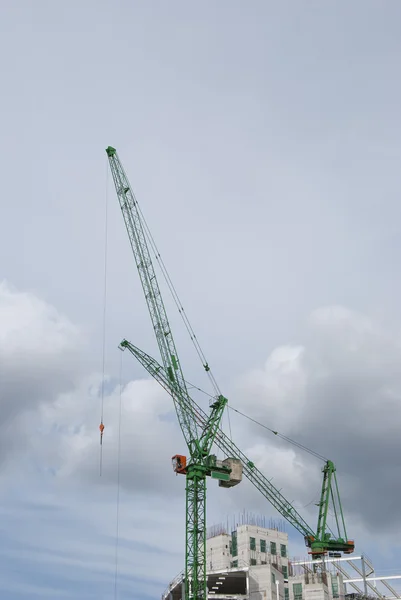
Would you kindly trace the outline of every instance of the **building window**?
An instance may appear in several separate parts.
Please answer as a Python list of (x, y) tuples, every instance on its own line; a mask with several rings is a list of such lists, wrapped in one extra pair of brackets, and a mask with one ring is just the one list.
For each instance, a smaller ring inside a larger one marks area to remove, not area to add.
[(231, 567), (233, 568), (237, 568), (238, 566), (238, 560), (235, 560), (231, 562)]
[(261, 563), (262, 565), (266, 565), (268, 563), (266, 561), (262, 560)]
[(232, 543), (230, 540), (229, 545), (229, 552), (232, 556)]
[(284, 590), (284, 600), (289, 600), (289, 588), (285, 587)]
[(261, 539), (260, 542), (260, 551), (262, 552), (266, 552), (266, 540)]
[(232, 534), (232, 555), (233, 557), (237, 556), (238, 552), (237, 543), (237, 534), (238, 533), (234, 532)]
[(284, 579), (288, 579), (288, 567), (284, 565), (282, 567), (282, 571)]
[(270, 542), (270, 552), (272, 555), (276, 555), (276, 543), (274, 542)]
[(276, 577), (274, 572), (272, 572), (272, 582), (274, 585), (276, 581)]
[(287, 552), (286, 545), (282, 544), (281, 545), (281, 557), (285, 557), (287, 556)]
[(252, 550), (256, 550), (256, 541), (254, 537), (250, 537), (250, 549)]
[(293, 584), (293, 588), (294, 600), (302, 600), (302, 584), (300, 583), (295, 583), (297, 584)]
[(334, 579), (332, 579), (332, 586), (333, 598), (339, 598), (339, 590), (338, 581)]
[(251, 558), (250, 562), (251, 566), (255, 566), (257, 563), (256, 559), (252, 558)]

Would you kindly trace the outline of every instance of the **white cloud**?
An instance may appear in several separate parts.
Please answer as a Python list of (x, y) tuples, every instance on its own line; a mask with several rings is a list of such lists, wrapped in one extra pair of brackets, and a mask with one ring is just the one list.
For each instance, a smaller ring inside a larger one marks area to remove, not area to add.
[(76, 385), (82, 373), (81, 354), (83, 347), (83, 337), (78, 328), (51, 306), (31, 293), (18, 291), (3, 281), (0, 285), (0, 395), (2, 430), (0, 441), (0, 460), (4, 460), (25, 446), (28, 438), (32, 433), (32, 424), (27, 416), (42, 404), (52, 402), (58, 394)]
[[(401, 376), (399, 368), (401, 361), (401, 341), (396, 334), (384, 330), (367, 317), (344, 307), (335, 306), (317, 309), (310, 317), (306, 344), (302, 346), (288, 346), (277, 349), (270, 355), (264, 366), (241, 379), (237, 403), (239, 408), (257, 420), (333, 460), (337, 465), (343, 503), (348, 519), (348, 530), (352, 535), (352, 524), (359, 528), (360, 520), (366, 531), (386, 530), (389, 534), (395, 523), (401, 523), (401, 513), (395, 500), (401, 493), (398, 485), (400, 468), (399, 457), (401, 449), (398, 433), (401, 422)], [(301, 458), (300, 451), (295, 448), (296, 455), (303, 461), (302, 477), (296, 477), (301, 471), (297, 468), (287, 468), (288, 462), (283, 454), (279, 462), (283, 467), (279, 480), (283, 488), (293, 495), (298, 488), (298, 497), (306, 501), (311, 484), (318, 470), (315, 459), (309, 460), (307, 454)], [(255, 425), (251, 430), (258, 440), (266, 439), (265, 455), (273, 458), (272, 447), (276, 441), (265, 436), (271, 435)], [(271, 465), (268, 470), (274, 473), (278, 467)]]
[(2, 353), (2, 360), (8, 365), (15, 363), (19, 367), (30, 366), (39, 367), (42, 362), (46, 365), (50, 362), (50, 366), (60, 361), (60, 354), (64, 358), (77, 348), (80, 336), (79, 330), (64, 315), (60, 315), (58, 311), (32, 293), (18, 291), (4, 280), (0, 285), (0, 346)]
[[(58, 397), (53, 404), (41, 406), (39, 418), (43, 435), (34, 442), (43, 459), (51, 462), (60, 478), (77, 478), (99, 485), (115, 482), (117, 475), (117, 458), (119, 438), (120, 383), (116, 382), (111, 392), (104, 396), (104, 423), (102, 476), (99, 480), (100, 440), (98, 425), (100, 421), (101, 405), (100, 392), (101, 380), (98, 376), (96, 387), (93, 379), (83, 381), (79, 388)], [(180, 443), (180, 433), (174, 418), (172, 400), (155, 382), (147, 380), (136, 380), (123, 386), (121, 396), (121, 430), (120, 481), (122, 486), (141, 494), (151, 492), (163, 495), (168, 490), (174, 495), (174, 478), (171, 463), (171, 457)]]
[[(17, 445), (23, 439), (22, 449), (38, 465), (55, 471), (59, 478), (77, 477), (94, 482), (99, 480), (100, 441), (98, 428), (101, 414), (101, 374), (83, 375), (80, 363), (83, 340), (81, 332), (53, 308), (32, 294), (18, 292), (5, 284), (0, 285), (1, 341), (0, 346), (2, 382), (8, 382), (6, 395), (3, 387), (1, 399), (3, 424), (7, 405), (12, 410), (14, 422), (8, 436)], [(170, 397), (154, 381), (138, 380), (122, 385), (121, 458), (120, 468), (122, 485), (145, 493), (148, 487), (156, 493), (166, 486), (174, 490), (174, 478), (171, 466), (171, 456), (183, 448)], [(103, 475), (100, 483), (114, 482), (116, 475), (119, 420), (120, 381), (110, 381), (105, 384), (104, 415)], [(124, 354), (124, 364), (131, 366), (133, 358)]]

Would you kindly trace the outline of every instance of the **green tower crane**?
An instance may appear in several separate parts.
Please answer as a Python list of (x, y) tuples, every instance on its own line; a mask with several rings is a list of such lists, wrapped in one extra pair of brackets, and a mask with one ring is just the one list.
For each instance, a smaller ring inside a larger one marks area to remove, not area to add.
[[(174, 455), (173, 460), (174, 471), (186, 475), (186, 541), (185, 564), (185, 600), (207, 600), (206, 553), (206, 477), (217, 479), (221, 487), (233, 487), (242, 480), (242, 472), (282, 515), (304, 536), (306, 544), (315, 558), (330, 552), (340, 552), (351, 553), (354, 548), (354, 542), (347, 540), (334, 466), (329, 460), (325, 465), (321, 498), (319, 504), (319, 517), (316, 535), (295, 509), (255, 466), (220, 429), (221, 418), (228, 400), (220, 393), (213, 377), (211, 378), (217, 393), (210, 406), (209, 416), (204, 412), (189, 395), (154, 269), (149, 248), (148, 239), (152, 244), (152, 239), (143, 218), (139, 206), (115, 149), (109, 146), (106, 150), (121, 210), (134, 256), (162, 360), (162, 365), (126, 340), (120, 344), (121, 349), (127, 348), (172, 397), (180, 426), (189, 451), (189, 461), (182, 455)], [(327, 520), (329, 505), (335, 510), (337, 532), (333, 538), (327, 530)], [(221, 449), (227, 459), (219, 461), (211, 451), (214, 442)], [(204, 360), (204, 368), (210, 374), (210, 369)], [(197, 338), (190, 329), (192, 341)], [(198, 354), (204, 359), (197, 346)]]
[(186, 475), (186, 561), (185, 565), (186, 596), (189, 600), (206, 598), (206, 524), (205, 519), (206, 497), (206, 476), (230, 483), (231, 467), (219, 461), (210, 452), (228, 399), (220, 394), (214, 400), (207, 420), (199, 427), (190, 406), (186, 405), (183, 400), (188, 394), (180, 363), (147, 243), (145, 230), (137, 202), (115, 149), (109, 146), (106, 150), (118, 198), (142, 285), (162, 359), (164, 371), (167, 375), (177, 415), (189, 452), (189, 461), (182, 455), (173, 456), (175, 471)]

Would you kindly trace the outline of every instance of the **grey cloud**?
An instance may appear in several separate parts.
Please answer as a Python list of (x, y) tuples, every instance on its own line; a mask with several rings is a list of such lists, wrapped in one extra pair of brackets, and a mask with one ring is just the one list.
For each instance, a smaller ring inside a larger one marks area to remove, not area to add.
[[(398, 485), (394, 475), (400, 467), (399, 458), (400, 446), (397, 434), (401, 417), (400, 405), (401, 383), (398, 366), (401, 353), (399, 340), (366, 317), (342, 307), (334, 306), (314, 311), (310, 317), (306, 344), (278, 347), (271, 353), (262, 370), (254, 370), (244, 376), (233, 395), (234, 403), (248, 414), (336, 461), (344, 506), (349, 521), (362, 519), (364, 526), (390, 530), (392, 524), (400, 519), (396, 496), (382, 492)], [(93, 420), (100, 412), (100, 376), (96, 375), (77, 381), (79, 371), (72, 367), (80, 338), (77, 329), (48, 306), (33, 296), (21, 294), (2, 286), (14, 320), (8, 319), (10, 331), (16, 332), (15, 322), (23, 329), (27, 344), (2, 344), (3, 370), (23, 367), (26, 374), (34, 373), (37, 363), (45, 365), (34, 385), (27, 380), (35, 392), (30, 403), (17, 401), (21, 392), (17, 385), (12, 388), (15, 400), (13, 407), (17, 417), (12, 436), (15, 442), (25, 438), (24, 448), (44, 467), (53, 470), (58, 479), (79, 486), (114, 489), (117, 479), (117, 456), (119, 440), (119, 383), (107, 384), (104, 410), (106, 427), (103, 445), (103, 473), (99, 478), (99, 433)], [(184, 497), (184, 480), (173, 476), (170, 460), (173, 453), (186, 451), (176, 420), (170, 397), (154, 381), (140, 380), (124, 385), (122, 392), (122, 418), (120, 472), (120, 485), (138, 498), (168, 496), (172, 502)], [(276, 444), (257, 428), (240, 425), (238, 420), (232, 419), (234, 440), (276, 484), (313, 525), (316, 517), (312, 501), (317, 500), (320, 486), (320, 469), (316, 463), (292, 448)], [(234, 511), (251, 504), (265, 512), (273, 510), (245, 483), (223, 499)], [(222, 495), (210, 488), (211, 503), (222, 501)], [(47, 341), (35, 352), (36, 340)], [(10, 339), (3, 323), (3, 340)], [(372, 490), (372, 477), (377, 484)], [(6, 434), (2, 442), (10, 441)]]
[(0, 455), (2, 459), (14, 448), (30, 434), (29, 419), (25, 422), (26, 414), (30, 411), (34, 412), (43, 403), (53, 402), (56, 395), (76, 386), (82, 374), (81, 354), (83, 349), (83, 337), (79, 329), (53, 307), (31, 293), (17, 291), (4, 281), (0, 286), (0, 399), (2, 435), (0, 442)]
[[(250, 374), (238, 398), (246, 398), (248, 413), (262, 422), (334, 461), (337, 465), (343, 503), (349, 523), (362, 521), (367, 531), (391, 531), (396, 523), (401, 523), (401, 513), (397, 500), (401, 493), (401, 442), (398, 434), (401, 421), (401, 377), (399, 368), (401, 357), (401, 339), (394, 333), (385, 331), (367, 317), (342, 307), (328, 307), (314, 312), (311, 316), (307, 346), (297, 348), (284, 347), (272, 354), (262, 370)], [(305, 473), (317, 472), (316, 461), (300, 454)], [(292, 490), (291, 472), (282, 473), (280, 480), (284, 494), (286, 489)], [(297, 494), (306, 500), (307, 479)], [(260, 438), (264, 434), (255, 428), (253, 433)]]
[[(120, 471), (120, 483), (122, 487), (133, 491), (139, 496), (149, 494), (177, 496), (182, 486), (174, 475), (171, 464), (171, 455), (187, 451), (176, 420), (171, 398), (156, 382), (143, 379), (127, 383), (106, 379), (104, 399), (103, 477), (99, 478), (100, 442), (98, 426), (101, 416), (101, 397), (102, 375), (84, 373), (85, 364), (81, 361), (84, 344), (84, 333), (55, 309), (33, 294), (18, 291), (3, 283), (0, 287), (0, 397), (2, 436), (0, 440), (1, 457), (19, 461), (22, 454), (57, 477), (100, 487), (115, 485), (117, 476), (117, 456), (119, 442), (121, 446)], [(123, 358), (126, 370), (130, 369), (133, 360), (126, 352)], [(119, 440), (119, 427), (120, 382), (123, 387), (121, 394), (121, 439)]]

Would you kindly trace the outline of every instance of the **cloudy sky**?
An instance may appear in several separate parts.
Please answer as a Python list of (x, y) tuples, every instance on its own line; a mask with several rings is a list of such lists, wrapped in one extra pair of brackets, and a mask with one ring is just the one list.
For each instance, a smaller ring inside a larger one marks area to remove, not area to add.
[[(169, 458), (185, 449), (169, 398), (131, 358), (116, 349), (123, 336), (157, 357), (156, 345), (108, 169), (105, 146), (116, 146), (185, 307), (219, 383), (235, 408), (336, 461), (349, 534), (374, 561), (379, 574), (400, 573), (401, 485), (401, 288), (398, 275), (400, 263), (401, 5), (398, 0), (242, 2), (235, 0), (191, 2), (75, 0), (69, 2), (8, 0), (0, 8), (1, 89), (0, 348), (0, 596), (8, 600), (39, 598), (144, 600), (159, 597), (169, 580), (182, 569), (184, 556), (184, 480), (173, 475)], [(232, 413), (232, 437), (314, 527), (321, 474), (320, 462)], [(277, 514), (247, 481), (230, 492), (209, 484), (208, 524), (216, 523), (244, 509), (275, 518)], [(207, 382), (176, 311), (167, 303), (186, 377), (207, 388)], [(106, 306), (103, 474), (99, 477), (99, 424), (101, 413), (103, 310)], [(288, 525), (292, 555), (306, 555), (301, 536)], [(107, 295), (103, 301), (106, 204), (108, 214)]]

